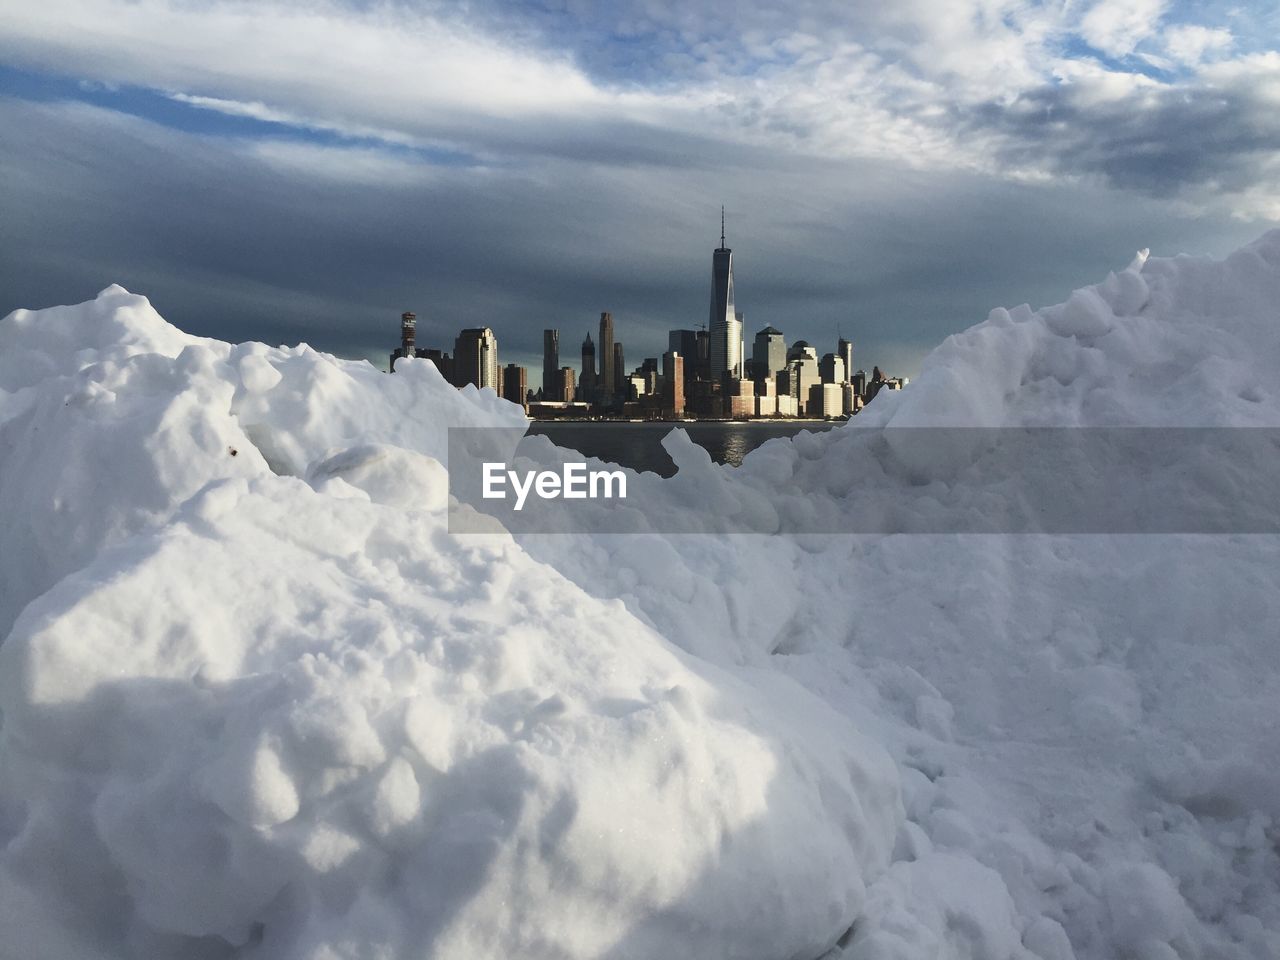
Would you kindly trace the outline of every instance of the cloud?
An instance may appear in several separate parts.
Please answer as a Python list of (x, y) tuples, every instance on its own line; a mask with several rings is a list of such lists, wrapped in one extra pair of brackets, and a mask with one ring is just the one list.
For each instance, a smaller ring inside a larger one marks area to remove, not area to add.
[(1183, 24), (1170, 27), (1163, 34), (1164, 49), (1168, 57), (1177, 63), (1189, 67), (1197, 66), (1208, 57), (1223, 55), (1231, 49), (1234, 40), (1230, 30), (1223, 28), (1209, 28), (1204, 26)]
[(168, 318), (194, 332), (235, 340), (302, 341), (351, 356), (377, 356), (394, 342), (396, 317), (406, 308), (419, 312), (424, 341), (448, 347), (460, 327), (487, 324), (498, 330), (502, 357), (536, 367), (542, 327), (558, 327), (564, 342), (576, 345), (602, 309), (611, 309), (633, 360), (658, 354), (668, 329), (703, 323), (721, 199), (728, 205), (730, 245), (736, 250), (739, 300), (750, 332), (771, 322), (792, 337), (831, 343), (838, 324), (868, 364), (890, 356), (903, 374), (942, 337), (983, 318), (992, 305), (1052, 302), (1130, 259), (1135, 248), (1224, 252), (1256, 232), (1217, 218), (1188, 218), (1153, 200), (1113, 196), (1098, 188), (1006, 184), (982, 175), (908, 171), (889, 161), (748, 154), (739, 165), (615, 166), (551, 155), (529, 168), (398, 164), (366, 146), (198, 136), (83, 104), (31, 104), (0, 100), (0, 122), (11, 135), (0, 146), (0, 169), (13, 187), (0, 240), (0, 287), (15, 299), (7, 309), (87, 298), (112, 281), (148, 294)]
[[(787, 6), (714, 0), (695, 5), (667, 0), (566, 8), (501, 4), (358, 5), (221, 2), (198, 6), (162, 0), (51, 0), (19, 10), (0, 27), (0, 58), (34, 69), (71, 70), (95, 82), (156, 90), (189, 107), (325, 135), (420, 151), (419, 162), (506, 166), (557, 157), (614, 166), (740, 164), (768, 150), (793, 156), (889, 159), (917, 169), (978, 171), (1023, 182), (1059, 176), (1112, 176), (1153, 157), (1161, 163), (1146, 179), (1208, 203), (1214, 186), (1198, 164), (1164, 161), (1181, 148), (1177, 139), (1160, 149), (1158, 128), (1145, 124), (1143, 142), (1122, 134), (1112, 116), (1125, 110), (1166, 121), (1179, 139), (1189, 120), (1202, 120), (1211, 68), (1228, 64), (1230, 35), (1222, 28), (1171, 23), (1159, 34), (1167, 6), (1158, 0), (1096, 3), (1078, 17), (1069, 5), (1021, 0), (910, 0), (885, 6), (806, 0)], [(1176, 83), (1066, 52), (1076, 32), (1111, 57), (1143, 47), (1146, 60), (1187, 71)], [(1236, 172), (1248, 170), (1257, 136), (1231, 130), (1231, 116), (1215, 117), (1215, 130), (1245, 151)], [(1234, 92), (1227, 106), (1249, 109), (1250, 98)], [(1125, 175), (1112, 181), (1127, 186), (1143, 180)], [(370, 156), (358, 169), (376, 169)]]
[(1168, 0), (1100, 0), (1085, 13), (1080, 23), (1080, 36), (1097, 50), (1112, 57), (1123, 57), (1133, 52), (1139, 43), (1155, 34), (1168, 8)]

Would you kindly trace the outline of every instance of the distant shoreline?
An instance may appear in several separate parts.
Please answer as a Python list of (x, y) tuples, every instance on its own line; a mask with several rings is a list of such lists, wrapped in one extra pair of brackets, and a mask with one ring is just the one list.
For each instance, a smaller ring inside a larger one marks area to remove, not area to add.
[(555, 423), (581, 425), (593, 424), (614, 426), (653, 425), (685, 426), (690, 424), (735, 425), (749, 426), (791, 424), (835, 424), (845, 422), (851, 418), (801, 418), (797, 417), (777, 418), (755, 418), (743, 420), (730, 419), (650, 420), (639, 420), (615, 418), (528, 418), (529, 423)]

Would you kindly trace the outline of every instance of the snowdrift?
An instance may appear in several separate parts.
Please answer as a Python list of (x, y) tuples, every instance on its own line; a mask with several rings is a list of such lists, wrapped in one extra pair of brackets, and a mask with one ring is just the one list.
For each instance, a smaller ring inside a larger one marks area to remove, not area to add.
[(11, 314), (0, 328), (3, 475), (4, 625), (14, 624), (0, 651), (4, 949), (22, 956), (482, 957), (487, 956), (818, 956), (844, 934), (862, 910), (867, 882), (884, 870), (902, 812), (892, 763), (845, 719), (785, 677), (729, 673), (680, 651), (617, 604), (596, 600), (501, 536), (459, 542), (443, 529), (445, 425), (513, 425), (524, 416), (487, 392), (452, 390), (428, 363), (407, 364), (393, 377), (313, 352), (193, 340), (170, 327), (140, 298), (114, 287), (83, 307)]
[[(519, 426), (519, 411), (485, 392), (452, 390), (428, 363), (404, 363), (393, 377), (312, 351), (191, 339), (118, 286), (86, 305), (12, 314), (0, 323), (0, 828), (0, 955), (31, 957), (516, 957), (951, 958), (1272, 957), (1280, 955), (1279, 784), (1272, 731), (1280, 728), (1278, 545), (1275, 536), (523, 536), (447, 534), (446, 426)], [(970, 509), (965, 487), (986, 463), (981, 448), (896, 449), (875, 428), (926, 426), (1280, 426), (1280, 231), (1223, 260), (1145, 258), (1054, 308), (1002, 310), (938, 347), (908, 391), (881, 394), (850, 427), (763, 445), (737, 470), (716, 466), (679, 431), (667, 441), (680, 473), (668, 481), (638, 476), (688, 530), (702, 529), (708, 512), (790, 510), (837, 518), (871, 494), (906, 511), (907, 490), (933, 489), (937, 510)]]

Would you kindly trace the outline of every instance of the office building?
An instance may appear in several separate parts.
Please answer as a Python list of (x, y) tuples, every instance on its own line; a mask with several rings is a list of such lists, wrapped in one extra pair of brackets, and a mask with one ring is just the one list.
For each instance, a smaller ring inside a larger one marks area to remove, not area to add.
[(681, 355), (685, 381), (709, 379), (709, 337), (706, 330), (685, 329), (669, 331), (668, 350)]
[(819, 371), (821, 383), (842, 384), (847, 381), (847, 376), (843, 358), (836, 354), (830, 353), (824, 354), (819, 363)]
[(710, 377), (714, 380), (741, 378), (742, 373), (741, 339), (741, 327), (734, 305), (732, 251), (725, 245), (723, 207), (720, 246), (713, 252), (713, 262), (709, 325)]
[(613, 395), (619, 396), (626, 400), (628, 393), (628, 385), (625, 380), (625, 370), (623, 346), (620, 342), (614, 342), (613, 347), (613, 358), (612, 367), (615, 385), (615, 391)]
[(572, 368), (566, 366), (559, 369), (555, 375), (555, 387), (556, 401), (570, 403), (574, 402), (576, 393), (574, 372)]
[(489, 327), (463, 329), (455, 340), (454, 361), (454, 384), (459, 387), (471, 384), (481, 388), (500, 389), (497, 341), (495, 334)]
[(615, 367), (614, 334), (611, 312), (602, 312), (600, 316), (598, 341), (600, 370), (599, 379), (599, 393), (602, 402), (608, 402), (618, 392), (617, 379), (623, 373)]
[(785, 370), (777, 376), (778, 395), (786, 394), (795, 398), (801, 415), (806, 414), (810, 388), (821, 381), (816, 350), (803, 340), (798, 340), (788, 351), (788, 361)]
[(850, 383), (854, 371), (853, 364), (853, 343), (841, 337), (838, 342), (837, 354), (844, 363), (845, 376), (843, 382)]
[(502, 395), (504, 399), (527, 408), (527, 368), (510, 363), (503, 368), (502, 389)]
[(685, 409), (684, 380), (684, 358), (677, 352), (670, 350), (663, 355), (662, 362), (663, 388), (663, 411), (665, 415), (677, 417), (683, 416)]
[(852, 375), (851, 380), (855, 393), (859, 397), (865, 397), (867, 388), (867, 375), (864, 370), (859, 369)]
[(579, 379), (577, 392), (580, 399), (589, 403), (593, 401), (597, 385), (596, 360), (596, 353), (595, 346), (588, 332), (581, 348), (581, 373)]
[(786, 347), (784, 335), (773, 326), (767, 326), (757, 333), (753, 344), (752, 359), (752, 377), (757, 383), (765, 381), (772, 382), (779, 371), (786, 366)]
[(815, 383), (810, 387), (805, 414), (810, 417), (834, 418), (844, 414), (843, 396), (843, 385), (838, 383)]
[(558, 373), (561, 367), (559, 358), (558, 329), (544, 329), (543, 348), (543, 373), (542, 384), (544, 401), (560, 401), (566, 399), (556, 394), (558, 386)]

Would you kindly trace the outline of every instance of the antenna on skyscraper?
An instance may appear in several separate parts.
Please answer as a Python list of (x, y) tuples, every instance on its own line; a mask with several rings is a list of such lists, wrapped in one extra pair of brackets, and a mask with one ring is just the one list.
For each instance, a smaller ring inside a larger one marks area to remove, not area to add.
[(721, 218), (722, 220), (721, 243), (721, 249), (724, 249), (725, 245), (725, 210), (722, 204)]

